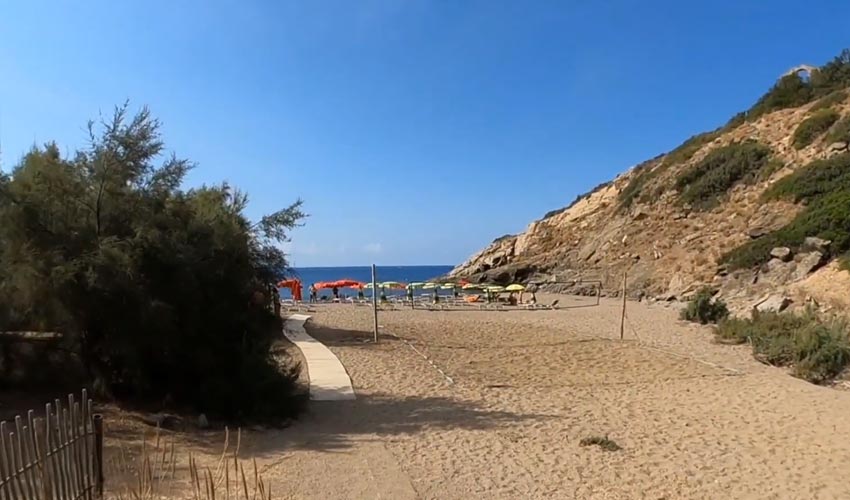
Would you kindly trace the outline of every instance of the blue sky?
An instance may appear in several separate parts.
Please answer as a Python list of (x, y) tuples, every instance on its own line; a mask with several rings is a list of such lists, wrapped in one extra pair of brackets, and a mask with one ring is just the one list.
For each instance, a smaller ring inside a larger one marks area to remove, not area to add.
[(747, 107), (784, 71), (799, 63), (823, 64), (849, 45), (850, 1), (723, 0), (699, 2), (638, 0), (553, 2), (374, 0), (350, 1), (28, 1), (0, 2), (0, 143), (3, 168), (8, 170), (32, 144), (55, 139), (66, 152), (85, 144), (84, 123), (129, 98), (132, 106), (148, 105), (162, 122), (167, 148), (200, 164), (188, 179), (190, 185), (227, 180), (251, 194), (250, 216), (257, 217), (302, 197), (311, 216), (294, 234), (289, 248), (295, 266), (376, 264), (455, 264), (500, 235), (521, 231), (530, 222), (636, 163), (672, 148), (692, 134), (713, 128)]

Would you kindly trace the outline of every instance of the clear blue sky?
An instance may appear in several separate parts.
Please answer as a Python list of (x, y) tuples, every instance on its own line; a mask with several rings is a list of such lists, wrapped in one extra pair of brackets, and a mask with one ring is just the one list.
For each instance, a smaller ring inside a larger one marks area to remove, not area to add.
[(799, 63), (823, 64), (850, 43), (850, 1), (723, 0), (698, 2), (641, 0), (550, 2), (372, 0), (352, 1), (54, 1), (26, 0), (0, 4), (0, 138), (3, 166), (7, 171), (32, 144), (55, 139), (68, 152), (84, 144), (84, 122), (129, 98), (133, 106), (148, 105), (163, 122), (168, 149), (199, 164), (188, 180), (191, 185), (227, 180), (250, 193), (252, 218), (302, 198), (310, 215), (306, 226), (295, 231), (290, 249), (294, 265), (454, 264), (502, 234), (520, 231), (531, 221), (638, 162), (672, 148), (692, 134), (715, 127), (748, 106), (786, 70)]

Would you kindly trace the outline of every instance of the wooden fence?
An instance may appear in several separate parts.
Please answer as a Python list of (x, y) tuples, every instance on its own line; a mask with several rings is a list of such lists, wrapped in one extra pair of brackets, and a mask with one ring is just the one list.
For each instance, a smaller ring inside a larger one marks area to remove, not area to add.
[(90, 500), (103, 498), (103, 437), (102, 416), (92, 413), (92, 402), (83, 389), (81, 401), (77, 402), (72, 394), (68, 396), (67, 408), (57, 398), (53, 404), (46, 404), (44, 415), (36, 417), (33, 410), (28, 411), (26, 419), (18, 415), (13, 422), (0, 421), (0, 500)]

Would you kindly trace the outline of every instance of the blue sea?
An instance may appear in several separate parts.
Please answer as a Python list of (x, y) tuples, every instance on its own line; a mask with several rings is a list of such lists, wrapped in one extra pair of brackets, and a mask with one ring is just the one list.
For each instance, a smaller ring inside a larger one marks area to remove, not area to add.
[[(358, 266), (356, 267), (303, 267), (293, 269), (294, 276), (290, 276), (301, 280), (303, 285), (303, 297), (308, 297), (307, 289), (311, 284), (326, 281), (335, 281), (343, 279), (351, 279), (371, 284), (371, 266)], [(432, 265), (428, 266), (377, 266), (377, 282), (395, 281), (405, 283), (414, 282), (426, 282), (434, 278), (445, 275), (452, 270), (454, 266), (442, 265)], [(281, 289), (281, 298), (290, 298), (289, 289)], [(355, 295), (356, 291), (352, 289), (345, 289), (340, 292), (347, 295)], [(320, 290), (320, 294), (330, 295), (330, 290)], [(395, 293), (403, 294), (404, 291), (393, 291), (386, 294)], [(369, 296), (369, 289), (363, 291)]]

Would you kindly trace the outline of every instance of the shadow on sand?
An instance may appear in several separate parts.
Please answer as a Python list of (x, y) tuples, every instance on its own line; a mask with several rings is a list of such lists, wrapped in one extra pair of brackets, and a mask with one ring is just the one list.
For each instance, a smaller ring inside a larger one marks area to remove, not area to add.
[(278, 453), (285, 450), (304, 449), (327, 452), (344, 451), (356, 441), (381, 439), (385, 437), (417, 434), (424, 431), (465, 430), (483, 430), (515, 427), (533, 421), (553, 418), (545, 415), (522, 414), (481, 408), (473, 402), (435, 396), (423, 397), (413, 396), (399, 397), (379, 395), (359, 395), (355, 401), (312, 402), (308, 411), (298, 422), (288, 429), (255, 434), (246, 441), (245, 451), (257, 456)]

